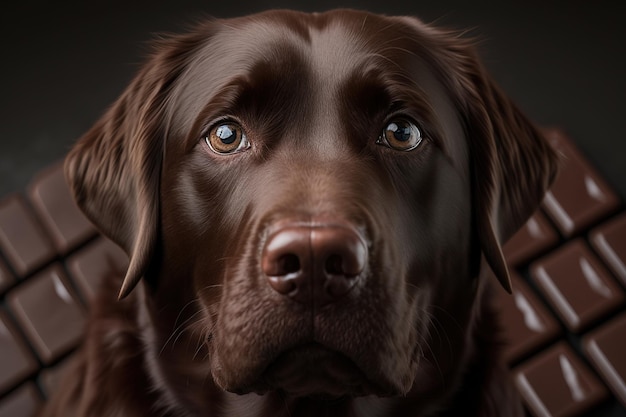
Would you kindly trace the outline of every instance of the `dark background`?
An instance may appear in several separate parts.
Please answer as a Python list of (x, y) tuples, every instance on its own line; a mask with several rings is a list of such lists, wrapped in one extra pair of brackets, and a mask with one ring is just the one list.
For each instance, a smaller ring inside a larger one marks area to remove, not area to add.
[(626, 95), (626, 7), (623, 2), (521, 2), (517, 5), (456, 0), (424, 1), (389, 0), (361, 2), (260, 1), (254, 2), (181, 0), (173, 1), (129, 2), (115, 1), (103, 2), (61, 3), (43, 0), (26, 0), (19, 6), (2, 6), (0, 13), (1, 33), (0, 66), (0, 196), (24, 189), (34, 174), (43, 167), (62, 158), (72, 144), (121, 92), (130, 80), (147, 49), (146, 42), (159, 32), (178, 31), (202, 15), (229, 17), (272, 8), (293, 8), (309, 11), (320, 11), (335, 7), (352, 7), (390, 14), (414, 14), (429, 22), (460, 29), (470, 29), (469, 34), (481, 38), (480, 51), (488, 67), (502, 86), (531, 118), (541, 125), (562, 127), (569, 133), (591, 161), (618, 191), (623, 200), (626, 195), (626, 118), (624, 102)]

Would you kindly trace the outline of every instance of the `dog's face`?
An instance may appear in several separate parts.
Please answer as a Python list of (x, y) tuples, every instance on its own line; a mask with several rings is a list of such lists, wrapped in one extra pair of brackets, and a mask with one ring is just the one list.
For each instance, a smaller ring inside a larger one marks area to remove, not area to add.
[(132, 261), (121, 292), (125, 297), (142, 277), (142, 317), (147, 327), (148, 350), (158, 374), (185, 398), (213, 384), (236, 393), (279, 391), (295, 396), (394, 395), (434, 391), (454, 377), (471, 350), (468, 346), (481, 257), (487, 260), (505, 287), (509, 285), (499, 245), (535, 208), (554, 171), (552, 156), (537, 133), (487, 77), (465, 41), (409, 18), (389, 18), (349, 10), (318, 15), (273, 12), (242, 19), (208, 22), (186, 35), (164, 42), (115, 106), (81, 141), (68, 158), (67, 171), (79, 204), (98, 226), (127, 250)]
[[(159, 282), (168, 287), (167, 295), (187, 280), (204, 316), (199, 326), (211, 332), (207, 365), (220, 385), (235, 391), (282, 389), (294, 394), (399, 393), (410, 388), (433, 323), (435, 304), (449, 312), (453, 304), (473, 297), (474, 280), (470, 278), (471, 206), (468, 147), (459, 118), (425, 63), (407, 51), (411, 43), (398, 41), (393, 49), (384, 43), (401, 32), (397, 27), (372, 37), (352, 34), (361, 28), (331, 20), (303, 27), (290, 27), (280, 20), (243, 20), (216, 33), (172, 90), (168, 118), (171, 122), (161, 180), (161, 205), (163, 260)], [(365, 23), (382, 30), (386, 24), (382, 21)]]

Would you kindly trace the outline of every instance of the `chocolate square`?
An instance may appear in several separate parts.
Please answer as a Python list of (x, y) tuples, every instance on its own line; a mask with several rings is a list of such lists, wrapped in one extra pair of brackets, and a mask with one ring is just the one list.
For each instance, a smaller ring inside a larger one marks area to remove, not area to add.
[(39, 173), (32, 182), (29, 188), (29, 196), (35, 209), (50, 235), (58, 252), (64, 254), (89, 238), (95, 235), (96, 231), (94, 227), (78, 208), (75, 203), (65, 180), (62, 163), (58, 163)]
[(15, 195), (0, 202), (0, 248), (17, 274), (22, 277), (41, 267), (53, 259), (56, 253), (49, 238), (38, 222), (36, 218), (20, 196)]
[(76, 346), (82, 336), (85, 320), (83, 308), (67, 283), (65, 275), (59, 265), (55, 264), (27, 281), (16, 289), (10, 292), (7, 298), (9, 305), (41, 360), (46, 364), (50, 364)]
[(586, 335), (583, 340), (584, 351), (609, 387), (623, 405), (626, 407), (626, 312), (622, 314)]
[(555, 245), (558, 241), (559, 237), (556, 231), (549, 223), (543, 214), (538, 209), (528, 220), (506, 243), (503, 247), (503, 253), (508, 264), (512, 266), (517, 266), (524, 263)]
[(577, 239), (562, 247), (532, 264), (530, 269), (530, 273), (534, 281), (566, 325), (572, 332), (579, 332), (621, 306), (625, 299), (623, 291), (604, 266), (591, 251), (582, 239)]
[(0, 371), (0, 393), (6, 391), (37, 370), (38, 364), (22, 338), (17, 332), (9, 319), (4, 313), (0, 312)]
[(34, 416), (40, 407), (42, 402), (35, 386), (31, 383), (27, 383), (0, 401), (0, 417), (30, 417)]
[(509, 363), (513, 363), (530, 354), (554, 339), (559, 335), (560, 329), (556, 320), (540, 301), (534, 293), (518, 274), (511, 271), (513, 294), (508, 294), (498, 285), (495, 301), (495, 305), (503, 332), (501, 339), (505, 341), (506, 347), (503, 353), (504, 359)]
[(589, 410), (607, 398), (608, 393), (606, 389), (597, 378), (567, 344), (561, 342), (552, 347), (514, 369), (514, 381), (526, 404), (533, 415), (539, 417), (551, 416), (558, 417), (577, 416)]
[(615, 193), (564, 133), (557, 130), (547, 131), (546, 137), (554, 148), (561, 156), (562, 164), (556, 179), (544, 199), (543, 206), (546, 212), (550, 216), (564, 236), (573, 236), (614, 211), (619, 205), (619, 198)]

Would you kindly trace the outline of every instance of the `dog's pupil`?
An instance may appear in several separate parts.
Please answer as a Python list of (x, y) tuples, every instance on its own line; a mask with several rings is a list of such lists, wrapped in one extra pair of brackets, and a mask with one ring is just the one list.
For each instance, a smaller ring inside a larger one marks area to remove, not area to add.
[(404, 142), (409, 140), (411, 135), (411, 131), (410, 127), (401, 127), (394, 123), (394, 124), (390, 125), (390, 127), (393, 132), (394, 138), (399, 141)]
[(216, 133), (216, 134), (224, 144), (231, 144), (235, 141), (237, 136), (235, 131), (231, 126), (227, 125), (222, 125), (217, 128)]

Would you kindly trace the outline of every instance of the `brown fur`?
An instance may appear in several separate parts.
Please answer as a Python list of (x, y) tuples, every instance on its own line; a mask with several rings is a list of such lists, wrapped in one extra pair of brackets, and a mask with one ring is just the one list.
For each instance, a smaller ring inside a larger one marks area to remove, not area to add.
[[(114, 279), (107, 283), (95, 307), (71, 378), (44, 411), (43, 416), (468, 416), (522, 416), (520, 403), (497, 357), (497, 331), (489, 302), (487, 274), (490, 267), (506, 290), (510, 284), (500, 246), (536, 208), (555, 173), (555, 157), (539, 133), (490, 79), (468, 40), (410, 18), (396, 18), (346, 10), (311, 15), (278, 10), (244, 18), (203, 22), (187, 34), (164, 39), (123, 95), (78, 143), (67, 158), (66, 172), (78, 204), (99, 229), (127, 250), (131, 262), (116, 302)], [(270, 230), (285, 219), (306, 222), (321, 218), (352, 225), (368, 244), (367, 264), (355, 287), (340, 300), (323, 306), (298, 303), (272, 290), (261, 272), (259, 256)], [(201, 138), (222, 116), (241, 122), (252, 145), (247, 151), (227, 156), (213, 154)], [(397, 113), (417, 123), (425, 139), (415, 150), (405, 153), (375, 144), (386, 123)]]

